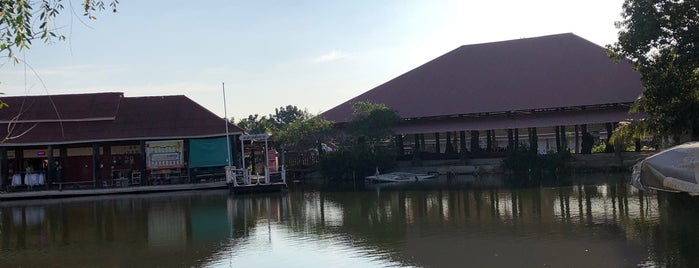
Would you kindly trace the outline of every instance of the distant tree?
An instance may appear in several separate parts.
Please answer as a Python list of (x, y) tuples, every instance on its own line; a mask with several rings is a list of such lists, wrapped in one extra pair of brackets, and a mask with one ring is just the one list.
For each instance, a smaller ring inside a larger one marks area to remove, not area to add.
[(340, 150), (326, 154), (321, 160), (321, 171), (330, 178), (356, 178), (353, 174), (362, 177), (368, 174), (373, 174), (377, 168), (383, 172), (392, 169), (395, 165), (395, 153), (392, 127), (401, 120), (399, 115), (393, 110), (382, 104), (366, 102), (358, 102), (353, 105), (353, 114), (352, 119), (345, 128), (346, 136), (341, 139)]
[(306, 119), (298, 120), (291, 123), (283, 130), (278, 132), (275, 136), (275, 142), (277, 142), (288, 150), (294, 150), (298, 151), (307, 149), (320, 144), (327, 137), (329, 129), (332, 129), (333, 123), (319, 115)]
[(283, 130), (288, 126), (295, 122), (305, 120), (311, 118), (311, 116), (306, 110), (302, 110), (295, 106), (291, 105), (287, 105), (286, 107), (275, 108), (275, 113), (269, 115), (270, 122), (276, 129)]
[(347, 132), (359, 142), (366, 142), (370, 148), (375, 148), (377, 144), (381, 143), (392, 138), (393, 134), (392, 127), (401, 120), (400, 119), (399, 115), (393, 110), (387, 107), (386, 105), (367, 102), (358, 102), (353, 105), (353, 117), (347, 127)]
[[(63, 40), (66, 38), (58, 32), (58, 28), (54, 23), (55, 18), (62, 12), (64, 8), (62, 0), (43, 0), (39, 1), (17, 0), (0, 0), (0, 53), (12, 58), (16, 50), (29, 49), (33, 41), (38, 39), (48, 43), (54, 40)], [(80, 4), (84, 16), (92, 20), (96, 19), (95, 12), (101, 11), (106, 8), (106, 1), (98, 0), (83, 0)], [(112, 12), (117, 12), (118, 0), (112, 0), (108, 5)]]
[(272, 128), (270, 121), (266, 116), (259, 117), (258, 113), (253, 115), (249, 115), (248, 118), (241, 119), (236, 125), (243, 129), (248, 133), (255, 134), (269, 133)]
[(619, 30), (617, 43), (607, 47), (611, 56), (617, 59), (629, 59), (640, 73), (644, 89), (643, 94), (639, 101), (640, 109), (652, 116), (647, 125), (659, 134), (677, 137), (683, 134), (690, 134), (692, 140), (699, 140), (699, 1), (657, 0), (626, 0), (623, 5), (622, 20), (615, 25)]

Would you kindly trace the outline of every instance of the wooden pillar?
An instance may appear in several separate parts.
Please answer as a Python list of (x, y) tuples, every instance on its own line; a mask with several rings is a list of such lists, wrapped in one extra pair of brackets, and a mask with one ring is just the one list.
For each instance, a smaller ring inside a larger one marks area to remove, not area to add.
[(413, 153), (413, 159), (415, 160), (419, 160), (420, 158), (420, 149), (421, 151), (420, 144), (420, 139), (419, 134), (414, 134), (414, 138)]
[(577, 125), (574, 126), (575, 138), (575, 154), (580, 153), (580, 143), (579, 130), (579, 126)]
[(460, 152), (462, 152), (466, 151), (466, 138), (465, 131), (460, 131), (459, 136), (460, 134)]
[(479, 137), (479, 131), (475, 130), (471, 131), (471, 150), (473, 154), (480, 152)]
[(440, 136), (438, 132), (436, 132), (435, 134), (434, 132), (435, 138), (435, 151), (437, 154), (441, 153), (440, 142)]
[(491, 152), (493, 152), (493, 138), (492, 136), (493, 130), (487, 130), (486, 133), (486, 151), (490, 153)]
[(565, 126), (560, 126), (561, 144), (562, 150), (566, 151), (568, 150), (568, 146), (566, 134)]
[(397, 135), (395, 136), (397, 149), (398, 156), (400, 156), (404, 155), (404, 146), (403, 135)]
[(7, 148), (5, 147), (0, 147), (0, 189), (4, 189), (5, 186), (9, 184), (10, 179), (9, 174), (9, 167), (8, 169), (9, 161), (8, 157)]
[(508, 145), (507, 150), (511, 152), (514, 151), (514, 136), (513, 129), (509, 129), (507, 130), (508, 136)]
[(102, 156), (100, 160), (100, 161), (102, 169), (101, 170), (101, 175), (103, 179), (112, 179), (112, 165), (111, 146), (107, 145), (103, 145)]
[(613, 127), (612, 123), (606, 123), (605, 125), (607, 133), (607, 139), (605, 148), (605, 152), (608, 153), (614, 152), (614, 147), (611, 145), (610, 140), (613, 133)]
[(514, 149), (517, 150), (518, 150), (519, 146), (519, 133), (518, 128), (515, 128), (514, 131)]
[(99, 151), (99, 144), (93, 142), (92, 147), (92, 152), (93, 176), (93, 180), (95, 184), (95, 188), (101, 188), (102, 186), (101, 165), (101, 159)]
[(46, 181), (46, 185), (47, 189), (49, 188), (51, 184), (55, 181), (55, 166), (56, 168), (55, 162), (55, 158), (53, 153), (53, 149), (54, 150), (52, 145), (48, 145), (47, 160), (47, 165), (46, 178), (45, 176)]
[(561, 146), (560, 134), (560, 130), (559, 126), (555, 126), (555, 130), (556, 148), (556, 152), (560, 153), (562, 151)]
[(452, 154), (455, 152), (454, 147), (451, 140), (451, 132), (446, 132), (446, 139), (445, 154)]
[(530, 150), (533, 154), (534, 153), (538, 154), (538, 139), (537, 128), (535, 127), (531, 127), (533, 128), (529, 128), (529, 132)]

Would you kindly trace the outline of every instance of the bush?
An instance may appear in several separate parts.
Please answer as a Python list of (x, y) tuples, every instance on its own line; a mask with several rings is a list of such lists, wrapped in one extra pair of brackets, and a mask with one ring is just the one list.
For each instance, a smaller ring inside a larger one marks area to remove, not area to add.
[(321, 157), (320, 164), (321, 171), (326, 178), (333, 179), (350, 179), (354, 176), (359, 177), (364, 177), (375, 173), (377, 168), (383, 173), (395, 168), (395, 154), (389, 149), (383, 149), (372, 151), (366, 146), (357, 146), (350, 150), (342, 150), (326, 153)]

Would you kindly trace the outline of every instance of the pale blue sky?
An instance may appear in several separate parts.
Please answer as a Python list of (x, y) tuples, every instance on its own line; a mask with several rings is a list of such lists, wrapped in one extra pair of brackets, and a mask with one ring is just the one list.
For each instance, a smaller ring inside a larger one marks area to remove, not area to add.
[(56, 23), (68, 40), (48, 45), (38, 42), (23, 55), (46, 85), (45, 89), (32, 71), (25, 71), (25, 66), (0, 61), (0, 91), (12, 96), (25, 95), (101, 92), (123, 92), (128, 96), (185, 95), (223, 118), (224, 114), (221, 83), (226, 85), (228, 116), (240, 119), (250, 114), (268, 115), (274, 108), (291, 104), (315, 114), (329, 109), (424, 63), (462, 45), (571, 32), (602, 46), (616, 41), (614, 22), (620, 19), (622, 0), (450, 1), (429, 0), (421, 1), (400, 0), (308, 1), (143, 1), (121, 0), (118, 14), (99, 13), (97, 21), (89, 21), (81, 16), (66, 16), (67, 12)]

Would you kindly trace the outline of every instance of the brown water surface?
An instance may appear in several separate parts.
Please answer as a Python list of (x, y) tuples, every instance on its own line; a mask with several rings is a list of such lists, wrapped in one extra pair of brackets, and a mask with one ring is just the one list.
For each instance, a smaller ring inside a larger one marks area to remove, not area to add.
[(361, 190), (316, 190), (296, 188), (284, 195), (231, 196), (225, 191), (209, 191), (123, 196), (109, 196), (71, 199), (0, 202), (0, 267), (384, 267), (388, 266), (451, 267), (699, 267), (699, 209), (696, 200), (637, 191), (622, 180), (605, 180), (591, 184), (577, 181), (568, 186), (548, 186), (508, 187), (492, 178), (438, 178), (432, 185), (384, 185)]

